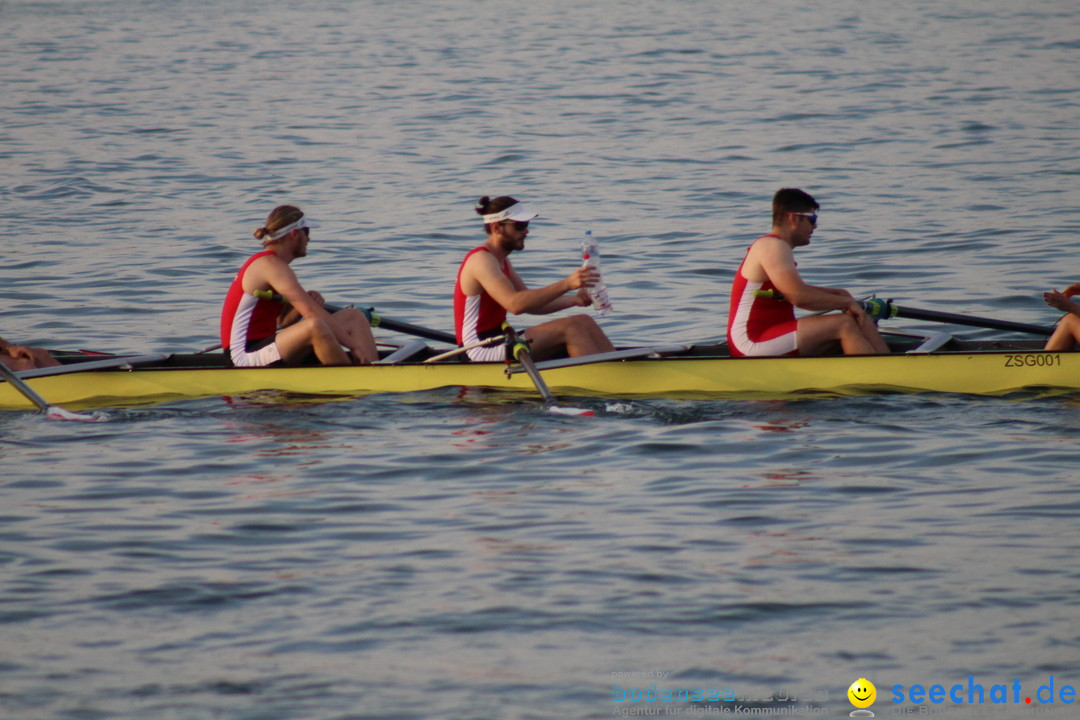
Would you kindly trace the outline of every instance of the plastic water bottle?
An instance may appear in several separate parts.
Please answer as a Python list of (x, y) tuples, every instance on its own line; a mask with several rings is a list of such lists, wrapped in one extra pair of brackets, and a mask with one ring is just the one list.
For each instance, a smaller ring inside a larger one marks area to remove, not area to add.
[(612, 309), (606, 286), (603, 281), (600, 271), (600, 257), (597, 240), (593, 236), (590, 229), (582, 240), (582, 247), (583, 267), (593, 268), (597, 277), (595, 284), (585, 290), (592, 301), (593, 307), (599, 315), (607, 315)]

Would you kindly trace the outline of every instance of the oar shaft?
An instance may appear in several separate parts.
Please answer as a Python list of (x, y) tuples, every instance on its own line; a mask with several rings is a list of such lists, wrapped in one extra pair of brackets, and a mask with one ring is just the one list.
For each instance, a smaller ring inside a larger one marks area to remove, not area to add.
[[(374, 312), (374, 307), (364, 311), (369, 317), (369, 321), (372, 327), (381, 327), (386, 329), (453, 345), (457, 345), (456, 335), (419, 326), (409, 323), (382, 316)], [(252, 294), (260, 298), (273, 300), (280, 303), (283, 299), (279, 294), (268, 291), (256, 291)], [(335, 305), (326, 304), (323, 309), (332, 314), (345, 309)]]
[(371, 310), (371, 326), (380, 327), (394, 331), (442, 342), (453, 345), (457, 344), (456, 337), (452, 334), (415, 325), (379, 315)]
[(432, 363), (464, 353), (474, 348), (491, 346), (497, 343), (501, 343), (505, 341), (505, 335), (498, 335), (467, 345), (462, 346), (426, 359), (424, 363)]
[(555, 400), (550, 390), (547, 386), (536, 367), (532, 358), (526, 349), (517, 353), (516, 358), (531, 378), (546, 404), (554, 404)]
[(899, 306), (892, 306), (896, 309), (893, 315), (904, 318), (962, 325), (1047, 336), (1053, 334), (1054, 328), (989, 318), (976, 317), (950, 313), (917, 309)]
[(108, 416), (103, 413), (97, 413), (90, 415), (72, 412), (60, 407), (49, 404), (3, 363), (0, 361), (0, 377), (8, 382), (29, 400), (50, 420), (67, 420), (85, 422), (95, 422), (107, 420)]
[(2, 362), (0, 362), (0, 376), (14, 387), (37, 407), (41, 412), (48, 412), (50, 405)]
[(555, 399), (539, 372), (531, 356), (528, 341), (521, 337), (517, 333), (508, 323), (504, 322), (502, 326), (505, 340), (512, 348), (513, 356), (527, 373), (544, 400), (545, 405), (549, 406), (554, 404)]

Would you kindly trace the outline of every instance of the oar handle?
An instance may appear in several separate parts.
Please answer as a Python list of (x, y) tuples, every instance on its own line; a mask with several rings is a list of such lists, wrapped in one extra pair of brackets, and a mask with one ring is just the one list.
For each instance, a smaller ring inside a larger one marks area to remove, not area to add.
[[(371, 308), (356, 308), (365, 314), (371, 327), (381, 327), (389, 330), (412, 335), (453, 345), (457, 345), (457, 339), (453, 334), (423, 327), (379, 315)], [(283, 302), (282, 296), (270, 290), (259, 290), (252, 293), (257, 298)], [(345, 308), (334, 305), (326, 304), (323, 309), (332, 314), (340, 311)]]

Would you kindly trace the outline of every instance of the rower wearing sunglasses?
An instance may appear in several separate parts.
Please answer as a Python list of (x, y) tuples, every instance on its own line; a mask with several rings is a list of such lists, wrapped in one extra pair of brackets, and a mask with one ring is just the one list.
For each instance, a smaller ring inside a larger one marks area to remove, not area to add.
[[(482, 217), (487, 237), (486, 243), (470, 251), (460, 266), (454, 291), (454, 314), (457, 340), (472, 361), (503, 361), (506, 357), (505, 345), (475, 346), (482, 341), (501, 334), (507, 314), (547, 314), (592, 304), (585, 290), (598, 279), (595, 271), (587, 267), (578, 268), (563, 280), (538, 289), (528, 289), (510, 262), (509, 254), (524, 249), (530, 221), (539, 215), (511, 197), (503, 196), (492, 199), (486, 196), (481, 198), (475, 210)], [(614, 347), (602, 330), (590, 316), (578, 314), (561, 318), (528, 328), (523, 334), (530, 343), (530, 354), (537, 360), (566, 354), (571, 357), (613, 351)]]
[[(796, 270), (793, 249), (808, 245), (817, 224), (819, 205), (813, 197), (799, 189), (785, 188), (778, 191), (773, 198), (772, 230), (751, 245), (734, 278), (729, 314), (727, 335), (731, 356), (823, 355), (841, 351), (845, 354), (886, 354), (890, 352), (873, 321), (847, 290), (808, 285)], [(795, 319), (795, 307), (811, 311), (843, 311), (839, 314), (816, 315)]]
[[(317, 292), (304, 290), (289, 265), (296, 259), (306, 257), (311, 229), (320, 226), (294, 206), (284, 205), (273, 209), (264, 226), (254, 230), (254, 236), (262, 241), (264, 250), (251, 256), (238, 272), (227, 294), (221, 316), (221, 341), (226, 353), (236, 367), (258, 367), (281, 364), (299, 365), (312, 357), (323, 365), (369, 364), (378, 358), (376, 345), (365, 315), (353, 307), (330, 314), (325, 308), (323, 299)], [(256, 297), (255, 292), (271, 294), (274, 298)]]

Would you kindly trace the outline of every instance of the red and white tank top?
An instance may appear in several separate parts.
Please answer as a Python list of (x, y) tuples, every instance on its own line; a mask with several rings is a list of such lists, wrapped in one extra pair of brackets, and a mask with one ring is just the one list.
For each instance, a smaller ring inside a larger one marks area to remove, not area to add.
[(284, 304), (271, 300), (257, 298), (243, 290), (243, 277), (251, 263), (260, 258), (274, 253), (268, 250), (257, 253), (249, 258), (238, 272), (229, 289), (223, 305), (220, 330), (222, 347), (226, 349), (236, 348), (244, 352), (248, 342), (260, 340), (275, 336), (277, 328), (277, 320)]
[(754, 295), (756, 290), (779, 292), (768, 278), (764, 281), (750, 281), (743, 275), (743, 267), (746, 261), (745, 256), (735, 275), (731, 293), (727, 331), (729, 349), (732, 355), (743, 355), (739, 348), (751, 343), (756, 343), (768, 338), (770, 329), (795, 322), (794, 306), (788, 301)]
[[(454, 312), (456, 339), (460, 345), (468, 345), (480, 341), (482, 335), (501, 329), (507, 315), (506, 310), (482, 289), (478, 295), (466, 296), (461, 289), (461, 273), (465, 264), (473, 254), (479, 251), (490, 252), (486, 247), (482, 246), (473, 249), (465, 256), (459, 269), (454, 291)], [(501, 265), (502, 272), (507, 275), (509, 271), (508, 259), (504, 259)]]

